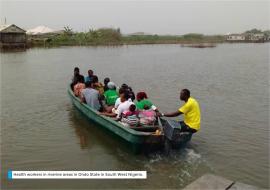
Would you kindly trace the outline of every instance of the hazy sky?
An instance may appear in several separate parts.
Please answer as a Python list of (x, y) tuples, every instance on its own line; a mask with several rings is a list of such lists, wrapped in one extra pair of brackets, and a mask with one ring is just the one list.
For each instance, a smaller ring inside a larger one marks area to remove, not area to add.
[(270, 1), (210, 1), (167, 1), (163, 0), (155, 1), (144, 1), (140, 0), (136, 1), (103, 0), (99, 1), (84, 0), (78, 1), (72, 0), (66, 1), (62, 0), (54, 1), (40, 1), (42, 0), (30, 1), (25, 0), (17, 1), (12, 0), (6, 1), (1, 0), (1, 22), (3, 23), (5, 16), (8, 24), (13, 23), (25, 29), (33, 28), (39, 25), (44, 25), (54, 29), (61, 29), (67, 25), (77, 31), (85, 31), (90, 28), (111, 27), (117, 27), (121, 28), (122, 33), (130, 33), (142, 31), (147, 33), (166, 34), (205, 33), (203, 34), (221, 34), (241, 32), (254, 28), (264, 29), (262, 30), (270, 29)]

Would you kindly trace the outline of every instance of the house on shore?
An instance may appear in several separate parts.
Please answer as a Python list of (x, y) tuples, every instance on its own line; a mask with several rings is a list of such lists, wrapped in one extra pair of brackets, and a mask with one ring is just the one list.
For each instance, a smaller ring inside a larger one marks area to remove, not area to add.
[(17, 26), (13, 24), (9, 25), (0, 25), (0, 48), (3, 49), (12, 49), (21, 48), (25, 49), (26, 47), (27, 38), (26, 37), (26, 31)]
[(250, 43), (256, 42), (254, 43), (259, 42), (265, 42), (270, 41), (270, 37), (265, 35), (266, 34), (260, 33), (253, 34), (251, 33), (245, 33), (241, 34), (230, 34), (226, 36), (226, 41), (229, 42), (252, 42)]
[(56, 36), (60, 35), (64, 33), (64, 30), (54, 30), (48, 27), (44, 26), (37, 26), (37, 27), (30, 29), (26, 31), (28, 44), (30, 46), (34, 45), (32, 44), (38, 45), (36, 44), (45, 46), (46, 43), (51, 41), (52, 38)]
[(239, 34), (229, 34), (231, 35), (227, 35), (226, 40), (229, 42), (245, 42), (246, 38), (245, 35)]
[(260, 34), (255, 34), (251, 35), (251, 39), (249, 40), (256, 42), (263, 42), (267, 40), (265, 35), (262, 33), (258, 33)]

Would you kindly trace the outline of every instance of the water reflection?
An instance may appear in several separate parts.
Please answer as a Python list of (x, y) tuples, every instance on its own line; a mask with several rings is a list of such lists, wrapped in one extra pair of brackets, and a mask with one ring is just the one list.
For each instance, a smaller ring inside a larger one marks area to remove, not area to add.
[[(85, 149), (86, 148), (90, 149), (93, 145), (92, 140), (93, 142), (93, 138), (91, 138), (90, 132), (83, 126), (78, 125), (78, 123), (74, 122), (74, 125), (70, 125), (74, 128), (75, 128), (75, 132), (77, 136), (79, 139), (80, 144), (81, 148), (81, 149)], [(74, 115), (74, 114), (75, 113), (71, 114)]]
[(74, 128), (76, 136), (78, 137), (80, 143), (80, 147), (83, 149), (90, 149), (94, 147), (95, 146), (104, 148), (109, 153), (113, 152), (117, 152), (119, 148), (120, 149), (124, 151), (128, 151), (130, 153), (131, 149), (130, 151), (128, 144), (123, 140), (118, 137), (114, 136), (110, 131), (108, 131), (102, 127), (94, 123), (82, 114), (79, 110), (74, 107), (69, 111), (69, 119), (71, 123), (70, 127)]

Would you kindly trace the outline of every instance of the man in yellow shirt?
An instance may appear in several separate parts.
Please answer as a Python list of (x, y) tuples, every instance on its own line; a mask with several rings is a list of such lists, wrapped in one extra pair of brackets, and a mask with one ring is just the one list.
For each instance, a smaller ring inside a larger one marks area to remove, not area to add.
[(160, 114), (163, 116), (168, 117), (174, 117), (184, 114), (184, 121), (181, 121), (180, 123), (181, 127), (181, 131), (186, 131), (194, 133), (198, 131), (200, 128), (200, 108), (198, 103), (194, 98), (190, 97), (190, 91), (187, 89), (182, 89), (180, 95), (180, 100), (185, 101), (185, 104), (176, 111), (176, 112)]

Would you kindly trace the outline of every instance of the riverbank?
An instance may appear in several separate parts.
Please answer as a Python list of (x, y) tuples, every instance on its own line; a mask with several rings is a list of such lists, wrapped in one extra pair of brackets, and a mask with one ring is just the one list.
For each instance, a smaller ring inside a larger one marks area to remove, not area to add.
[(126, 35), (122, 35), (118, 29), (99, 29), (97, 30), (91, 30), (88, 32), (73, 33), (69, 32), (65, 32), (61, 34), (50, 34), (42, 35), (28, 36), (27, 47), (46, 46), (46, 47), (55, 46), (105, 46), (128, 45), (151, 44), (182, 44), (215, 43), (221, 43), (225, 42), (225, 37), (222, 35), (214, 35), (192, 34), (188, 34), (180, 36), (176, 35), (150, 35), (142, 34)]

